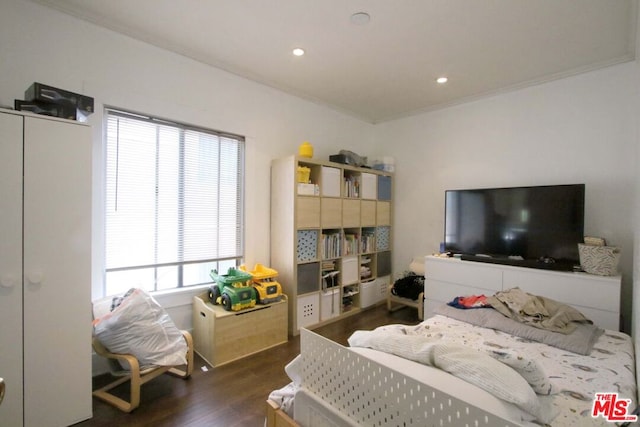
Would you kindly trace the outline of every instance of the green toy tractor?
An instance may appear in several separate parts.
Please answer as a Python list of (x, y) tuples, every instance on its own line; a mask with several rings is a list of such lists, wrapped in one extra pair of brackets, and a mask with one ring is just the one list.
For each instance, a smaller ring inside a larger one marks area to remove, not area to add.
[(228, 311), (237, 311), (255, 306), (257, 301), (256, 292), (250, 282), (252, 278), (251, 274), (230, 267), (226, 275), (219, 275), (217, 270), (212, 270), (210, 275), (215, 283), (210, 287), (208, 295), (209, 299), (212, 304), (220, 304)]

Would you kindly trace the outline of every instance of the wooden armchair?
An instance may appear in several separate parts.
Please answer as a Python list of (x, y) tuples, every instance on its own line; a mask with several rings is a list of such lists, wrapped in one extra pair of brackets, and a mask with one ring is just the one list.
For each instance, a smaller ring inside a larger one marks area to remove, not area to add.
[[(127, 354), (118, 354), (109, 352), (100, 342), (95, 336), (93, 339), (92, 344), (96, 353), (106, 358), (117, 362), (124, 361), (129, 365), (130, 370), (115, 374), (119, 376), (118, 379), (94, 391), (92, 395), (128, 413), (139, 407), (140, 401), (140, 389), (143, 384), (165, 373), (168, 373), (186, 379), (192, 374), (194, 361), (193, 345), (193, 341), (190, 333), (186, 331), (181, 331), (187, 343), (187, 363), (185, 369), (180, 369), (175, 366), (155, 366), (142, 370), (137, 359), (133, 355)], [(110, 390), (130, 380), (130, 397), (128, 401), (109, 392)]]
[(387, 295), (387, 308), (389, 312), (394, 311), (405, 306), (413, 307), (418, 310), (418, 318), (420, 321), (424, 320), (424, 292), (420, 293), (417, 300), (412, 300), (409, 298), (400, 297), (392, 294), (390, 286)]

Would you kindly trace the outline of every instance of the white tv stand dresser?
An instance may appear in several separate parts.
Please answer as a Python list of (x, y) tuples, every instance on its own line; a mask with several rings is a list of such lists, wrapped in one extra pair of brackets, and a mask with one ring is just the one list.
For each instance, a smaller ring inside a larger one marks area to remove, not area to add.
[(461, 260), (457, 258), (448, 258), (428, 255), (425, 259), (425, 271), (424, 310), (425, 318), (433, 316), (434, 308), (453, 299), (458, 296), (477, 295), (483, 294), (488, 296), (500, 291), (518, 287), (524, 291), (536, 295), (545, 296), (575, 307), (601, 328), (619, 331), (620, 316), (621, 276), (600, 276), (579, 272), (569, 272), (530, 268)]

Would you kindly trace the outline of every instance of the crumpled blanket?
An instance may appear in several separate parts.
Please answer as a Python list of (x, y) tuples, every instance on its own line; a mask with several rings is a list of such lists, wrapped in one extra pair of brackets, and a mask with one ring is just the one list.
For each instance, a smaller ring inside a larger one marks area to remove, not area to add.
[(564, 334), (535, 327), (517, 321), (508, 317), (493, 309), (471, 310), (463, 310), (443, 304), (434, 308), (434, 313), (474, 325), (479, 326), (497, 331), (501, 331), (514, 336), (546, 344), (561, 349), (584, 355), (589, 355), (599, 337), (603, 334), (604, 330), (592, 324), (574, 322), (576, 326), (575, 331), (569, 334)]
[[(494, 358), (488, 354), (459, 344), (446, 341), (439, 333), (430, 337), (422, 335), (410, 335), (410, 329), (400, 325), (393, 325), (379, 328), (373, 331), (356, 331), (348, 340), (350, 346), (370, 348), (392, 354), (427, 365), (437, 367), (481, 388), (499, 398), (514, 404), (544, 424), (548, 423), (558, 414), (550, 408), (549, 401), (538, 398), (536, 391), (550, 393), (548, 381), (542, 369), (533, 359), (527, 360), (516, 357), (510, 357), (504, 353), (495, 353)], [(534, 390), (533, 384), (538, 384), (546, 390)]]
[(294, 413), (294, 398), (301, 382), (300, 373), (302, 369), (301, 367), (302, 361), (301, 355), (298, 355), (285, 366), (284, 370), (292, 381), (281, 389), (274, 390), (270, 393), (268, 398), (275, 403), (288, 415), (293, 419)]
[(580, 311), (568, 305), (542, 296), (538, 296), (527, 293), (516, 287), (505, 291), (498, 292), (492, 296), (486, 298), (486, 302), (499, 312), (505, 316), (525, 324), (535, 327), (565, 334), (571, 334), (576, 328), (576, 322), (593, 324), (593, 322), (585, 317)]

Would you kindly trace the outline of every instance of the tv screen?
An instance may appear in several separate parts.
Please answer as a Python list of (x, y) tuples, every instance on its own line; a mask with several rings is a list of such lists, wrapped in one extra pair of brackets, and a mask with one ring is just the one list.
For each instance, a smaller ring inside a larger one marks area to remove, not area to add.
[(545, 259), (549, 262), (575, 265), (579, 264), (578, 245), (584, 238), (584, 218), (585, 184), (560, 185), (502, 188), (458, 190), (446, 190), (445, 195), (445, 230), (444, 243), (445, 251), (456, 254), (529, 261), (540, 261)]

